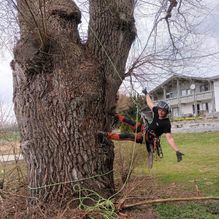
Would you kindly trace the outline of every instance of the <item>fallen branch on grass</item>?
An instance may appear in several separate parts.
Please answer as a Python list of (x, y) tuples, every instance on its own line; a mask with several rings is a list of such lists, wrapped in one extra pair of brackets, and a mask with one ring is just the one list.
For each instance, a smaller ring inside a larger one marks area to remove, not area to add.
[(150, 200), (146, 200), (142, 201), (132, 204), (123, 205), (123, 209), (131, 208), (134, 207), (138, 206), (151, 204), (164, 203), (170, 202), (187, 201), (196, 201), (213, 200), (219, 200), (219, 196), (214, 197), (208, 196), (210, 197), (197, 197), (181, 198), (172, 198), (162, 199)]

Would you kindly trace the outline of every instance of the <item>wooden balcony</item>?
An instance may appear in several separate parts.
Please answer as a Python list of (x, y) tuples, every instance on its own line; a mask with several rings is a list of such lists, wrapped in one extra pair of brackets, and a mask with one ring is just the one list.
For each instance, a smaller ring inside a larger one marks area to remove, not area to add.
[[(165, 101), (167, 101), (171, 106), (178, 105), (179, 101), (182, 104), (194, 103), (192, 102), (197, 101), (195, 102), (200, 101), (211, 100), (213, 97), (213, 91), (206, 91), (204, 92), (200, 92), (195, 94), (195, 95), (193, 94), (185, 96), (180, 96), (178, 99), (177, 97), (171, 98), (166, 99)], [(154, 101), (155, 105), (159, 100), (156, 100), (158, 101)]]

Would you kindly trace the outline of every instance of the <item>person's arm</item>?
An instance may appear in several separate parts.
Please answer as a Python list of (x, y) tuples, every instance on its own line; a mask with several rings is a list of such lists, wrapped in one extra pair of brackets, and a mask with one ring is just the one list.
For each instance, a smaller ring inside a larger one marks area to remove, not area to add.
[(148, 93), (146, 88), (141, 92), (145, 94), (146, 99), (146, 103), (150, 109), (152, 112), (152, 110), (154, 106), (154, 104), (151, 98)]
[(149, 95), (148, 93), (146, 96), (146, 102), (151, 111), (152, 111), (152, 110), (154, 106), (154, 104)]
[(171, 133), (165, 133), (166, 138), (168, 143), (175, 152), (178, 151), (179, 151), (179, 150)]
[(182, 157), (184, 154), (180, 152), (171, 133), (165, 133), (166, 138), (168, 143), (175, 152), (176, 152), (177, 160), (179, 163), (182, 159)]

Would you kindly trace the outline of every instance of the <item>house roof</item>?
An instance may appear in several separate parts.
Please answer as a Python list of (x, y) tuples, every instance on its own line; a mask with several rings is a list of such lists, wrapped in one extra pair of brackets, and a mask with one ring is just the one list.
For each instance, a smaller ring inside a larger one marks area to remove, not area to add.
[(219, 75), (218, 75), (211, 77), (211, 80), (218, 80), (219, 79)]
[(150, 93), (152, 93), (160, 88), (161, 88), (166, 84), (170, 82), (172, 80), (178, 78), (178, 79), (182, 78), (180, 79), (196, 80), (208, 81), (210, 80), (214, 81), (212, 80), (217, 80), (219, 79), (219, 75), (218, 75), (211, 77), (200, 77), (190, 76), (175, 74), (174, 74), (168, 78), (160, 84), (151, 90)]

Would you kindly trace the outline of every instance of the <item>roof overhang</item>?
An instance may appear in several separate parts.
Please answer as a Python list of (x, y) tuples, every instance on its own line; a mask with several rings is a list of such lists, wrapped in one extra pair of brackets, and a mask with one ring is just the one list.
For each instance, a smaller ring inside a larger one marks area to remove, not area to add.
[(219, 75), (211, 77), (198, 77), (190, 76), (175, 74), (174, 74), (168, 78), (159, 85), (157, 86), (148, 93), (152, 93), (159, 89), (163, 87), (168, 83), (174, 79), (182, 79), (193, 80), (206, 81), (210, 81), (217, 80), (219, 79)]

